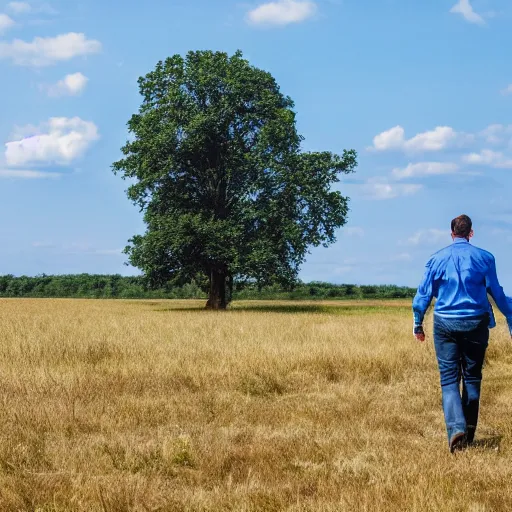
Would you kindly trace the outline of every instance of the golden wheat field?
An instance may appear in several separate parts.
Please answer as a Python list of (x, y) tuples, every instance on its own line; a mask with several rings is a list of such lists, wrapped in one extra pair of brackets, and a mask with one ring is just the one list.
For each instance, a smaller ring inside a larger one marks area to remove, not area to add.
[(456, 511), (479, 512), (512, 510), (512, 345), (503, 322), (493, 332), (484, 379), (482, 413), (477, 445), (453, 456), (448, 452), (441, 409), (437, 370), (432, 342), (417, 344), (412, 337), (409, 302), (333, 302), (313, 303), (239, 302), (227, 313), (202, 312), (203, 302), (171, 301), (0, 300), (0, 511), (394, 511)]

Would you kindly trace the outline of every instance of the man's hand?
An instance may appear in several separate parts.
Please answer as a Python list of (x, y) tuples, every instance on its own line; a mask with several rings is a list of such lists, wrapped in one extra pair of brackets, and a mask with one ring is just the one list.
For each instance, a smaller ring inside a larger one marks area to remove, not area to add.
[(421, 342), (424, 342), (426, 337), (425, 334), (423, 327), (424, 326), (415, 326), (413, 332), (415, 339)]

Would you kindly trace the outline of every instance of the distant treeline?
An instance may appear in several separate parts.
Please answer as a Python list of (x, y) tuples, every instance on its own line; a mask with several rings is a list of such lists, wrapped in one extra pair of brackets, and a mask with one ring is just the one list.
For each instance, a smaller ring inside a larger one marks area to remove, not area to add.
[[(206, 299), (207, 295), (196, 282), (179, 287), (169, 286), (157, 289), (150, 289), (142, 276), (134, 276), (77, 274), (79, 275), (58, 275), (54, 276), (42, 275), (34, 277), (6, 275), (0, 277), (0, 297), (9, 298), (91, 298), (105, 299), (109, 298), (130, 299)], [(299, 283), (291, 290), (285, 290), (278, 286), (259, 288), (253, 285), (247, 285), (240, 289), (234, 289), (233, 300), (252, 299), (272, 300), (301, 299), (379, 299), (412, 298), (416, 292), (415, 288), (400, 287), (391, 285), (381, 286), (361, 286), (346, 284), (339, 285), (320, 282)]]

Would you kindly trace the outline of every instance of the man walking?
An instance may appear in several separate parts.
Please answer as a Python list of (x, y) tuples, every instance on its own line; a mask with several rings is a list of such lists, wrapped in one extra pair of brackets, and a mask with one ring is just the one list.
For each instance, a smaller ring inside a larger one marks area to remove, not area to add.
[[(500, 310), (505, 315), (512, 337), (512, 299), (506, 297), (498, 281), (494, 256), (488, 252), (471, 245), (469, 241), (473, 237), (472, 222), (468, 216), (462, 215), (453, 220), (451, 226), (453, 244), (433, 255), (426, 265), (426, 271), (413, 302), (414, 322), (414, 335), (418, 341), (425, 341), (423, 326), (424, 316), (433, 298), (437, 299), (434, 312), (434, 341), (440, 374), (443, 407), (450, 451), (458, 450), (474, 439), (478, 418), (483, 363), (489, 339), (489, 329), (496, 325), (488, 294), (492, 297)], [(460, 390), (460, 379), (462, 378), (462, 396)]]

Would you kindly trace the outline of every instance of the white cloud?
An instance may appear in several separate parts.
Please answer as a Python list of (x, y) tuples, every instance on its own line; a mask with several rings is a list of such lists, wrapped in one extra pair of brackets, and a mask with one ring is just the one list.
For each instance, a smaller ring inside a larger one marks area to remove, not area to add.
[(317, 9), (317, 5), (313, 1), (305, 0), (279, 0), (263, 4), (250, 11), (247, 16), (248, 22), (254, 25), (267, 25), (281, 26), (304, 21), (314, 15)]
[(478, 165), (481, 164), (487, 165), (491, 165), (501, 160), (503, 160), (504, 156), (502, 152), (498, 152), (490, 150), (485, 149), (478, 153), (471, 153), (463, 156), (463, 160), (465, 163)]
[(485, 139), (487, 143), (497, 145), (509, 142), (512, 135), (512, 125), (494, 124), (488, 126), (483, 130), (474, 134), (455, 131), (453, 128), (446, 126), (438, 126), (433, 130), (420, 133), (409, 139), (406, 138), (404, 128), (399, 125), (381, 133), (374, 137), (372, 146), (368, 149), (371, 151), (391, 151), (389, 150), (402, 151), (408, 153), (414, 153), (434, 151), (439, 151), (450, 148), (461, 149), (477, 142), (479, 138)]
[(393, 199), (398, 197), (414, 195), (422, 189), (424, 185), (418, 184), (399, 184), (382, 181), (372, 180), (368, 180), (368, 182), (363, 185), (363, 191), (365, 196), (370, 199), (379, 200)]
[(80, 72), (72, 74), (66, 75), (66, 77), (55, 84), (46, 88), (49, 96), (57, 97), (62, 96), (75, 96), (81, 94), (85, 88), (89, 80), (89, 79)]
[(415, 246), (429, 244), (436, 244), (444, 240), (449, 241), (450, 236), (450, 232), (445, 230), (435, 229), (429, 229), (425, 230), (421, 230), (417, 232), (407, 240), (406, 245)]
[(50, 119), (37, 133), (19, 140), (15, 140), (6, 144), (5, 158), (9, 166), (20, 166), (30, 164), (48, 165), (49, 164), (66, 165), (84, 154), (91, 144), (99, 138), (97, 127), (93, 122), (84, 121), (78, 117), (72, 118), (59, 117)]
[(87, 39), (83, 33), (69, 33), (47, 38), (37, 37), (31, 42), (27, 42), (20, 40), (15, 40), (10, 43), (0, 43), (0, 59), (11, 59), (14, 64), (21, 66), (43, 67), (53, 65), (59, 62), (69, 60), (75, 57), (98, 53), (102, 50), (102, 46), (99, 41)]
[(461, 136), (453, 128), (445, 126), (436, 127), (434, 130), (421, 133), (410, 139), (405, 139), (405, 129), (400, 126), (396, 126), (374, 137), (373, 146), (371, 149), (379, 151), (394, 150), (400, 150), (413, 152), (424, 151), (438, 151), (444, 149), (456, 141)]
[(39, 3), (35, 6), (27, 2), (21, 1), (14, 1), (7, 4), (6, 9), (14, 15), (20, 16), (23, 15), (41, 13), (53, 15), (57, 14), (57, 11), (50, 5), (46, 3)]
[(15, 23), (8, 15), (1, 13), (0, 14), (0, 35), (13, 26)]
[(414, 151), (437, 151), (445, 148), (456, 139), (457, 135), (453, 128), (444, 126), (445, 127), (437, 127), (432, 131), (425, 132), (417, 135), (405, 143), (406, 149)]
[(7, 10), (12, 13), (17, 15), (29, 13), (33, 10), (30, 4), (26, 2), (18, 1), (14, 1), (7, 4)]
[(362, 238), (363, 237), (365, 233), (364, 229), (360, 227), (355, 226), (353, 227), (348, 227), (343, 229), (343, 231), (347, 236), (356, 237)]
[(61, 175), (60, 173), (39, 171), (29, 170), (7, 169), (0, 169), (0, 179), (4, 178), (17, 179), (52, 179), (60, 177)]
[(512, 135), (512, 125), (494, 124), (489, 126), (479, 133), (481, 137), (485, 138), (486, 142), (497, 145), (505, 143), (507, 141), (503, 138)]
[(404, 147), (405, 139), (405, 132), (404, 128), (398, 125), (394, 127), (389, 130), (385, 131), (374, 137), (373, 143), (374, 143), (373, 149), (380, 151), (383, 151), (393, 149), (401, 149)]
[(512, 159), (510, 158), (504, 158), (504, 159), (498, 162), (494, 165), (494, 167), (502, 169), (512, 169)]
[(500, 92), (504, 95), (512, 95), (512, 84), (510, 84)]
[(463, 156), (463, 161), (468, 164), (475, 165), (484, 165), (491, 166), (495, 168), (512, 168), (512, 159), (507, 158), (504, 153), (486, 149), (485, 149), (477, 153), (471, 153)]
[(419, 162), (421, 163), (410, 164), (406, 167), (402, 169), (398, 168), (393, 169), (392, 174), (397, 180), (414, 177), (423, 177), (427, 176), (451, 174), (457, 172), (459, 168), (457, 164), (440, 162)]
[(469, 1), (470, 0), (459, 0), (458, 3), (451, 8), (450, 12), (455, 14), (459, 14), (463, 16), (466, 21), (476, 24), (485, 25), (485, 21), (482, 16), (481, 16), (474, 11)]

